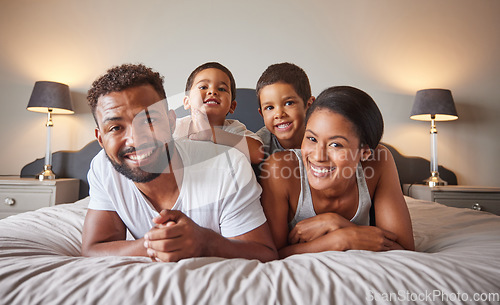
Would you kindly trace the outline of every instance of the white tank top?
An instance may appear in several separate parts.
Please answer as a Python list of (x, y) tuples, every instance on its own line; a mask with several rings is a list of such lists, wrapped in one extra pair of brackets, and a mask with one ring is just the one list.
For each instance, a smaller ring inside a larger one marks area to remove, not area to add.
[[(292, 150), (296, 155), (299, 162), (301, 185), (301, 191), (299, 195), (299, 199), (297, 205), (297, 209), (294, 217), (289, 224), (289, 229), (292, 230), (299, 221), (318, 215), (314, 210), (310, 188), (305, 170), (300, 149), (294, 149)], [(358, 163), (356, 174), (358, 188), (359, 198), (358, 208), (354, 216), (350, 221), (358, 225), (370, 225), (370, 209), (372, 204), (361, 163)]]

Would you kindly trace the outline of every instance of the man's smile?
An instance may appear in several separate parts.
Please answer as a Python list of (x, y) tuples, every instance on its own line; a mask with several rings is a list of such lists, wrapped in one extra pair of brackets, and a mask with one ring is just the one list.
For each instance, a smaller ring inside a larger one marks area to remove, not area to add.
[(133, 162), (131, 163), (139, 163), (144, 166), (145, 161), (147, 161), (149, 157), (150, 157), (161, 147), (158, 142), (157, 144), (151, 144), (149, 145), (136, 148), (132, 147), (127, 148), (120, 152), (119, 157), (121, 157), (124, 161), (128, 160)]
[(143, 160), (148, 157), (152, 155), (154, 151), (155, 150), (151, 150), (148, 152), (144, 152), (140, 154), (136, 153), (129, 154), (123, 157), (128, 158), (134, 161), (139, 161)]

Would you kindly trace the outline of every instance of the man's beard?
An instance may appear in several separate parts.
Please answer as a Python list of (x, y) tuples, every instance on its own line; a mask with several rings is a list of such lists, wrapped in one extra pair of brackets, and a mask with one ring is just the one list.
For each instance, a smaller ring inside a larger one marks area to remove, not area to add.
[(169, 167), (173, 151), (175, 147), (174, 141), (170, 141), (169, 143), (154, 142), (155, 149), (154, 154), (156, 154), (158, 149), (164, 149), (160, 152), (156, 161), (146, 166), (141, 166), (136, 168), (132, 168), (127, 165), (123, 157), (125, 154), (135, 152), (136, 148), (132, 147), (126, 148), (118, 153), (118, 157), (121, 162), (121, 164), (109, 158), (108, 154), (106, 153), (108, 159), (116, 171), (123, 175), (134, 182), (139, 183), (144, 183), (149, 182), (155, 179)]

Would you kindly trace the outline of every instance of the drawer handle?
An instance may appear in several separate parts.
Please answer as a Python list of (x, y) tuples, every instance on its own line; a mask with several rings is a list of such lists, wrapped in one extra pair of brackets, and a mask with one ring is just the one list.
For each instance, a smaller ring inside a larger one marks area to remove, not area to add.
[(7, 197), (4, 201), (5, 205), (12, 206), (15, 204), (15, 200), (14, 198)]
[(481, 211), (482, 209), (481, 205), (479, 203), (475, 203), (472, 205), (472, 209), (474, 210)]

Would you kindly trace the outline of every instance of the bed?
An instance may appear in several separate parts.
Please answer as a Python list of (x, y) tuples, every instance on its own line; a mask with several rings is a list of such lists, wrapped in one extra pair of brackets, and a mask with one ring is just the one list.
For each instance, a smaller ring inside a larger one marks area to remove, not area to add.
[(254, 260), (217, 258), (213, 257), (186, 259), (176, 263), (156, 263), (147, 258), (133, 257), (109, 257), (85, 258), (80, 256), (81, 232), (88, 201), (88, 197), (74, 203), (59, 205), (12, 216), (0, 221), (0, 299), (2, 304), (385, 304), (389, 303), (414, 304), (498, 304), (500, 289), (500, 217), (492, 214), (466, 209), (453, 208), (434, 203), (406, 198), (413, 223), (417, 251), (392, 251), (380, 253), (364, 251), (329, 252), (297, 255), (281, 260), (265, 263)]
[[(82, 229), (89, 199), (86, 188), (77, 202), (58, 205), (16, 215), (0, 220), (0, 304), (389, 304), (500, 304), (500, 217), (486, 212), (448, 207), (440, 204), (405, 197), (412, 220), (416, 247), (416, 251), (371, 252), (358, 250), (296, 255), (280, 260), (264, 263), (254, 260), (209, 257), (186, 259), (176, 263), (157, 263), (145, 257), (120, 257), (116, 256), (87, 258), (80, 255)], [(86, 187), (85, 173), (91, 158), (100, 148), (94, 141), (78, 152), (59, 152), (54, 154), (54, 168), (63, 177), (79, 177)], [(426, 176), (428, 167), (422, 168), (424, 159), (403, 156), (390, 146), (395, 156), (402, 184), (418, 182)], [(21, 175), (27, 176), (36, 171), (36, 160), (23, 168)], [(447, 180), (456, 182), (456, 178), (451, 171), (443, 169)]]

